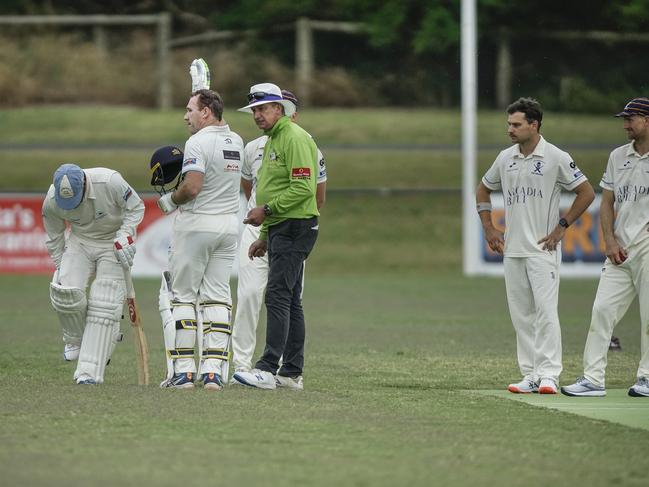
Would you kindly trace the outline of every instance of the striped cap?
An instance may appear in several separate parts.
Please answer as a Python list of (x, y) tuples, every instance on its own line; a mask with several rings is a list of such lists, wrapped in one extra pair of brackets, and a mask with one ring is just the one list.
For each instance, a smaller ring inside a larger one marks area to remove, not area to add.
[(649, 117), (649, 99), (644, 97), (639, 97), (641, 98), (636, 98), (628, 102), (624, 108), (623, 111), (615, 115), (617, 117), (629, 117), (635, 115), (637, 115)]

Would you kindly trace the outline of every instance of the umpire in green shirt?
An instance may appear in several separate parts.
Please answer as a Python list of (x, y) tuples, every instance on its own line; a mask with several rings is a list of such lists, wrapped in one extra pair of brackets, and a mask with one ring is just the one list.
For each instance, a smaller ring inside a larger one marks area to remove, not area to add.
[[(265, 300), (267, 311), (267, 327), (265, 348), (262, 356), (250, 372), (236, 372), (233, 377), (237, 383), (263, 389), (273, 389), (280, 387), (303, 389), (302, 375), (304, 360), (305, 325), (301, 299), (304, 264), (317, 239), (319, 214), (316, 202), (316, 190), (318, 170), (317, 148), (310, 135), (289, 118), (294, 110), (293, 104), (283, 98), (279, 87), (268, 82), (252, 86), (248, 95), (249, 104), (239, 110), (252, 113), (255, 123), (269, 138), (265, 146), (256, 184), (256, 201), (258, 206), (249, 211), (244, 223), (262, 227), (259, 239), (252, 244), (248, 251), (249, 258), (260, 257), (269, 252), (269, 272)], [(279, 369), (280, 358), (283, 363)]]

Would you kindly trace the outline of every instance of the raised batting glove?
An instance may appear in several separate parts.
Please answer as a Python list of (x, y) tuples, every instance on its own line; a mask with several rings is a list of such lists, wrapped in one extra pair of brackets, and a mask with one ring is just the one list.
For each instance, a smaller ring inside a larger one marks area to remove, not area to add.
[(202, 89), (210, 89), (210, 72), (207, 63), (201, 58), (193, 60), (189, 70), (192, 80), (192, 93)]
[(129, 235), (124, 235), (119, 237), (114, 240), (114, 251), (117, 258), (121, 264), (125, 268), (130, 268), (133, 264), (133, 259), (135, 255), (136, 251), (133, 238)]
[(160, 198), (157, 202), (158, 207), (164, 212), (162, 213), (168, 214), (172, 212), (177, 209), (178, 205), (174, 203), (171, 197), (173, 193), (167, 193)]

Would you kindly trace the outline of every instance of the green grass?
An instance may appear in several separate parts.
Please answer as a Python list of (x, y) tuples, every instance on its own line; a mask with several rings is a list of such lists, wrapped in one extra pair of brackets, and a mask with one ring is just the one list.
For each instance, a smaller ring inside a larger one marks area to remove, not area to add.
[[(82, 388), (72, 385), (73, 365), (62, 362), (60, 331), (49, 302), (47, 276), (0, 275), (3, 325), (0, 329), (0, 469), (4, 485), (127, 485), (149, 486), (223, 483), (229, 485), (491, 485), (505, 486), (586, 485), (645, 485), (648, 448), (645, 431), (465, 391), (500, 389), (519, 376), (515, 358), (515, 338), (507, 311), (503, 279), (461, 277), (461, 201), (459, 193), (369, 195), (331, 192), (321, 218), (321, 236), (308, 263), (305, 303), (308, 324), (305, 392), (243, 390), (233, 387), (219, 393), (169, 391), (136, 386), (135, 362), (129, 326), (124, 322), (125, 342), (118, 346), (102, 387)], [(4, 190), (44, 191), (59, 163), (74, 160), (83, 166), (102, 165), (119, 169), (138, 190), (147, 190), (148, 147), (186, 139), (181, 111), (162, 112), (100, 107), (40, 107), (32, 109), (0, 111), (0, 140), (4, 144), (89, 144), (75, 149), (15, 149), (0, 153)], [(301, 122), (322, 144), (458, 144), (461, 137), (458, 110), (305, 110)], [(381, 187), (415, 188), (460, 186), (461, 160), (459, 151), (408, 151), (380, 148), (357, 150), (327, 150), (330, 188)], [(581, 374), (581, 358), (597, 280), (562, 280), (560, 302), (564, 357), (564, 384)], [(575, 117), (547, 114), (543, 130), (554, 143), (624, 143), (619, 121), (603, 117)], [(633, 382), (639, 358), (637, 301), (616, 329), (625, 351), (610, 355), (606, 384), (612, 388), (626, 388)], [(155, 280), (136, 280), (139, 302), (149, 340), (154, 382), (162, 379), (165, 369)], [(481, 112), (478, 128), (482, 144), (508, 145), (503, 113)], [(570, 151), (594, 184), (598, 181), (608, 156), (605, 148)], [(246, 140), (259, 135), (248, 116), (228, 110), (227, 118)], [(496, 148), (479, 151), (480, 172), (486, 169), (498, 152)], [(140, 148), (120, 149), (121, 144), (136, 144)]]
[[(453, 272), (422, 271), (419, 275), (402, 276), (395, 272), (378, 275), (321, 276), (317, 264), (308, 268), (305, 298), (308, 326), (306, 391), (258, 391), (231, 387), (220, 393), (161, 390), (155, 386), (137, 387), (131, 336), (125, 323), (126, 338), (116, 351), (102, 387), (83, 388), (72, 385), (73, 364), (62, 363), (59, 330), (49, 304), (46, 277), (0, 276), (2, 296), (13, 305), (2, 313), (6, 326), (0, 328), (0, 436), (0, 467), (5, 485), (160, 485), (222, 483), (238, 485), (267, 485), (268, 479), (287, 485), (432, 485), (528, 485), (645, 485), (644, 461), (649, 451), (645, 432), (620, 425), (465, 392), (476, 389), (500, 389), (517, 376), (513, 332), (507, 314), (501, 279), (466, 279)], [(563, 381), (571, 381), (579, 371), (582, 350), (594, 281), (564, 281), (561, 300), (566, 369)], [(637, 304), (617, 329), (626, 350), (610, 356), (608, 387), (626, 387), (632, 382), (639, 353), (637, 342)], [(158, 282), (151, 280), (135, 280), (150, 345), (153, 378), (162, 379), (164, 368), (161, 332), (156, 311)]]
[[(138, 191), (150, 191), (148, 165), (154, 148), (166, 144), (177, 144), (182, 147), (188, 135), (180, 110), (162, 112), (121, 107), (46, 107), (0, 111), (0, 142), (15, 147), (4, 149), (0, 154), (0, 165), (3, 169), (3, 189), (15, 191), (45, 191), (50, 183), (53, 171), (63, 162), (75, 162), (83, 167), (106, 166), (119, 170)], [(300, 123), (315, 136), (317, 143), (323, 146), (328, 165), (330, 189), (380, 187), (405, 188), (457, 188), (461, 186), (462, 162), (459, 146), (461, 139), (460, 111), (444, 110), (331, 109), (327, 110), (307, 110), (301, 115)], [(542, 131), (550, 141), (560, 146), (564, 144), (598, 144), (590, 149), (569, 149), (572, 155), (591, 182), (597, 184), (605, 166), (610, 148), (624, 143), (625, 137), (618, 120), (599, 116), (570, 116), (562, 114), (549, 114)], [(491, 164), (501, 149), (509, 145), (503, 113), (480, 112), (478, 122), (479, 143), (490, 147), (479, 150), (477, 176), (482, 175)], [(232, 126), (247, 142), (260, 134), (249, 116), (228, 108), (225, 116)], [(404, 150), (409, 145), (456, 145), (459, 149), (427, 150)], [(360, 149), (349, 150), (340, 146), (357, 145)]]

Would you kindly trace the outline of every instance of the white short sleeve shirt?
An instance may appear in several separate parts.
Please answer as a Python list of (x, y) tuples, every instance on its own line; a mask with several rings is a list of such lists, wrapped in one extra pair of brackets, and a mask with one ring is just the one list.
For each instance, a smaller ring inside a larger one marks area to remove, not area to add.
[(185, 146), (182, 174), (192, 171), (197, 171), (204, 174), (204, 181), (202, 189), (194, 200), (180, 206), (181, 212), (189, 212), (197, 214), (208, 214), (212, 215), (237, 213), (239, 206), (239, 194), (241, 167), (243, 156), (243, 141), (239, 135), (231, 131), (228, 125), (205, 127), (189, 138)]
[(600, 182), (602, 188), (613, 192), (615, 200), (614, 205), (615, 214), (614, 231), (616, 238), (624, 248), (635, 244), (649, 237), (647, 226), (649, 222), (649, 154), (640, 155), (635, 150), (633, 143), (629, 143), (612, 151), (609, 157), (606, 169)]
[(526, 157), (521, 153), (518, 143), (502, 151), (482, 179), (483, 184), (492, 191), (501, 190), (504, 198), (506, 227), (504, 255), (508, 257), (528, 257), (548, 253), (537, 242), (552, 231), (559, 219), (559, 206), (561, 190), (572, 190), (587, 179), (576, 165), (570, 155), (551, 144), (542, 137), (531, 154)]

